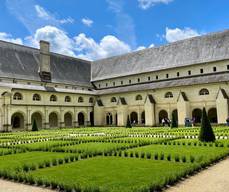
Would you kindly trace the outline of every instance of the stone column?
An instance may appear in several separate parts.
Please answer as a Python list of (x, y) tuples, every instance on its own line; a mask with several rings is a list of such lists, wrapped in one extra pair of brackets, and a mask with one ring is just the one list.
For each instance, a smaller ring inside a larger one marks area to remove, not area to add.
[(227, 119), (229, 115), (228, 110), (229, 103), (228, 102), (228, 96), (227, 96), (225, 91), (222, 89), (220, 89), (218, 95), (216, 99), (216, 103), (217, 113), (218, 124), (224, 124), (226, 123), (226, 119)]
[(59, 123), (58, 121), (58, 124), (60, 128), (64, 128), (65, 127), (64, 116), (64, 112), (63, 108), (60, 107), (60, 117), (58, 119)]
[(31, 120), (31, 114), (32, 116), (31, 111), (31, 107), (27, 107), (27, 111), (26, 116), (28, 117), (25, 117), (24, 122), (25, 120), (24, 124), (26, 128), (26, 130), (32, 130), (32, 124), (33, 122)]
[(95, 105), (94, 108), (94, 120), (95, 126), (103, 126), (105, 124), (104, 117), (104, 107), (102, 106)]
[(76, 127), (74, 128), (78, 127), (78, 116), (76, 107), (74, 107), (73, 120), (73, 127)]
[(48, 129), (49, 127), (49, 112), (46, 106), (44, 111), (45, 113), (45, 115), (44, 128)]
[(126, 126), (127, 121), (128, 113), (127, 105), (119, 105), (117, 109), (118, 126)]
[(178, 123), (179, 125), (183, 125), (185, 124), (184, 120), (185, 122), (185, 118), (191, 118), (190, 111), (190, 104), (184, 93), (181, 92), (178, 98), (177, 105), (178, 119)]

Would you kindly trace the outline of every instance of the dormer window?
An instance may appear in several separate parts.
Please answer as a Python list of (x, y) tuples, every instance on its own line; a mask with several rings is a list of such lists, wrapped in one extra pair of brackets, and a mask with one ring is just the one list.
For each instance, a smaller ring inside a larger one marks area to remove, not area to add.
[(13, 99), (16, 100), (22, 100), (23, 98), (21, 93), (18, 92), (14, 94)]

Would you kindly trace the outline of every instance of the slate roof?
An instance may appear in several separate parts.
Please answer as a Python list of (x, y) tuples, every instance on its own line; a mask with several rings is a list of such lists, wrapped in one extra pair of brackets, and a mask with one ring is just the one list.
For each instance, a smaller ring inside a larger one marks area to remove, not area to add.
[[(29, 47), (24, 46), (2, 41), (0, 41), (0, 77), (7, 77), (21, 79), (41, 81), (38, 73), (39, 65), (39, 50)], [(53, 53), (50, 53), (50, 57), (52, 78), (52, 82), (72, 84), (78, 84), (90, 86), (91, 64), (90, 62), (75, 58)]]
[(68, 93), (75, 93), (87, 95), (97, 95), (97, 91), (95, 90), (91, 91), (87, 90), (73, 89), (68, 89), (52, 87), (48, 87), (37, 85), (33, 85), (19, 84), (0, 82), (0, 87), (5, 87), (13, 90), (14, 89), (19, 90), (17, 89), (25, 90), (42, 91), (47, 92), (51, 92)]
[(121, 87), (116, 87), (105, 89), (100, 90), (96, 93), (99, 95), (108, 94), (121, 93), (138, 91), (151, 90), (155, 89), (168, 88), (178, 87), (182, 86), (186, 86), (202, 84), (215, 83), (224, 82), (228, 82), (229, 80), (229, 75), (226, 73), (222, 73), (218, 74), (211, 74), (203, 76), (191, 77), (189, 77), (177, 79), (154, 82), (142, 84), (138, 84), (125, 86)]
[(107, 79), (147, 72), (168, 69), (168, 68), (181, 67), (196, 64), (204, 63), (229, 59), (229, 30), (221, 32), (213, 33), (206, 35), (192, 38), (180, 41), (163, 46), (152, 48), (150, 48), (135, 52), (123, 55), (100, 60), (96, 61), (92, 63), (92, 69), (91, 80), (94, 81)]

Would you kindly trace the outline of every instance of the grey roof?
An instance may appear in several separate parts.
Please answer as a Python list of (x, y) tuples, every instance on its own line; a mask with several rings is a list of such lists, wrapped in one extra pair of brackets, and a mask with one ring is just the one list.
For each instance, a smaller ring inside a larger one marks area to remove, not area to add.
[[(178, 87), (183, 86), (187, 86), (201, 84), (215, 83), (222, 82), (227, 82), (229, 81), (229, 77), (228, 73), (223, 73), (219, 74), (211, 74), (203, 76), (190, 77), (174, 79), (170, 80), (160, 81), (157, 82), (157, 81), (149, 83), (141, 84), (130, 85), (121, 87), (114, 87), (112, 88), (99, 90), (97, 93), (100, 95), (107, 94), (121, 93), (138, 91), (151, 90), (155, 89), (168, 88)], [(208, 86), (206, 85), (205, 85), (206, 87)]]
[(120, 97), (120, 101), (122, 105), (127, 105), (127, 103), (124, 97)]
[(0, 82), (0, 87), (4, 87), (12, 89), (21, 90), (30, 90), (39, 91), (54, 92), (65, 93), (69, 93), (89, 95), (97, 95), (97, 91), (96, 90), (90, 91), (89, 90), (69, 89), (60, 88), (48, 87), (37, 85), (29, 85), (23, 84), (7, 83)]
[(98, 106), (102, 107), (103, 105), (104, 107), (102, 100), (101, 99), (97, 99), (97, 102)]
[(117, 56), (92, 62), (92, 71), (91, 80), (94, 81), (107, 79), (114, 78), (122, 76), (131, 75), (139, 73), (162, 70), (170, 68), (179, 67), (202, 63), (217, 61), (229, 59), (229, 30), (225, 31), (192, 38), (180, 41), (163, 46), (152, 48), (150, 48), (120, 56)]
[[(2, 41), (0, 41), (0, 77), (8, 77), (20, 79), (32, 80), (41, 81), (38, 73), (39, 65), (39, 50), (34, 48), (24, 46)], [(88, 86), (91, 86), (90, 82), (91, 64), (90, 62), (54, 53), (50, 53), (50, 57), (52, 78), (52, 82), (60, 83), (75, 84), (80, 84)]]
[(154, 98), (150, 93), (149, 95), (146, 96), (148, 97), (151, 104), (156, 104), (156, 102)]

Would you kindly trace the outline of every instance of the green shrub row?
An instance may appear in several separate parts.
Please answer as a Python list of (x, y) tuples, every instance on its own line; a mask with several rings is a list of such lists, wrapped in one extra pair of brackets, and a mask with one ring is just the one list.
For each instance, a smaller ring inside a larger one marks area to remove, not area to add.
[(164, 141), (166, 142), (162, 142), (161, 144), (166, 145), (173, 145), (188, 146), (196, 146), (200, 147), (198, 146), (213, 147), (229, 147), (229, 142), (227, 145), (223, 143), (217, 143), (219, 142), (211, 143), (201, 142), (195, 141), (189, 142), (181, 141), (183, 142), (177, 141), (170, 142)]

